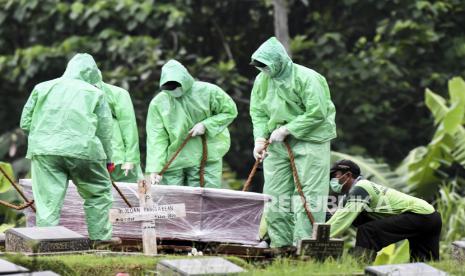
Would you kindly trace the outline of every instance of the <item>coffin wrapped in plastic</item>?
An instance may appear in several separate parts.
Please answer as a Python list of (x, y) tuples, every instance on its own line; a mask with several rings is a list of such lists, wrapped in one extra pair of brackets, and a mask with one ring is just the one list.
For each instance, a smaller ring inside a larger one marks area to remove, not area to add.
[[(155, 204), (185, 204), (186, 216), (182, 218), (156, 220), (157, 237), (163, 239), (175, 239), (212, 242), (221, 242), (247, 244), (255, 244), (259, 242), (259, 228), (265, 202), (271, 199), (267, 196), (262, 194), (229, 190), (178, 186), (167, 186), (157, 185), (152, 187), (152, 195)], [(83, 201), (77, 192), (75, 185), (70, 181), (61, 214), (60, 224), (83, 235), (87, 235), (87, 228), (83, 208)], [(131, 222), (129, 223), (119, 223), (113, 225), (113, 236), (125, 239), (141, 239), (141, 222)], [(133, 207), (139, 206), (137, 190), (137, 183), (116, 183)], [(28, 198), (33, 198), (30, 179), (21, 179), (20, 184)], [(113, 208), (126, 208), (127, 206), (115, 189), (112, 189), (114, 201)], [(24, 210), (28, 227), (35, 226), (35, 213), (29, 208)]]

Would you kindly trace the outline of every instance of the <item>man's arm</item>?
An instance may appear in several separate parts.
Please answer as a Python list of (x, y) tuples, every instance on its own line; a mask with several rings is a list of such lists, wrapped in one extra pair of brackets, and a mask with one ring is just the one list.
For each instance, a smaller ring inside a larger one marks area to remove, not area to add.
[(230, 96), (225, 93), (221, 88), (215, 86), (215, 91), (212, 91), (210, 106), (211, 110), (214, 115), (202, 121), (210, 136), (215, 136), (223, 131), (237, 116), (237, 109), (236, 105)]
[(103, 94), (102, 94), (98, 101), (95, 111), (95, 113), (97, 116), (98, 120), (96, 132), (96, 135), (100, 140), (104, 149), (105, 153), (107, 157), (107, 161), (111, 161), (112, 155), (112, 150), (111, 146), (112, 134), (113, 129), (112, 126), (112, 117), (110, 108)]
[(325, 121), (328, 113), (329, 89), (326, 81), (323, 77), (317, 76), (306, 81), (303, 85), (301, 96), (305, 108), (305, 112), (295, 118), (285, 126), (289, 131), (291, 135), (298, 139), (304, 139), (312, 134), (315, 128)]
[(339, 235), (351, 226), (353, 222), (362, 211), (368, 207), (370, 200), (369, 194), (361, 187), (355, 186), (351, 191), (347, 197), (347, 201), (343, 208), (336, 211), (336, 212), (327, 223), (331, 225), (330, 237), (334, 237)]
[(37, 100), (37, 91), (34, 89), (28, 99), (23, 109), (20, 122), (20, 126), (23, 131), (28, 135), (31, 127), (32, 118)]
[(261, 138), (267, 139), (269, 137), (270, 133), (267, 126), (269, 119), (269, 117), (261, 107), (261, 102), (258, 97), (259, 89), (258, 78), (255, 82), (252, 90), (250, 106), (250, 115), (252, 120), (253, 126), (253, 130), (254, 140)]
[(140, 162), (139, 141), (138, 132), (135, 114), (131, 99), (131, 98), (128, 92), (124, 90), (118, 96), (115, 107), (115, 114), (121, 133), (125, 149), (125, 158), (124, 162), (127, 162), (135, 164), (139, 164)]
[(162, 118), (156, 106), (152, 100), (152, 102), (149, 107), (147, 118), (146, 127), (147, 137), (146, 172), (149, 173), (159, 173), (163, 167), (163, 165), (166, 161), (167, 157), (167, 152), (169, 144), (169, 138), (168, 133), (164, 127)]

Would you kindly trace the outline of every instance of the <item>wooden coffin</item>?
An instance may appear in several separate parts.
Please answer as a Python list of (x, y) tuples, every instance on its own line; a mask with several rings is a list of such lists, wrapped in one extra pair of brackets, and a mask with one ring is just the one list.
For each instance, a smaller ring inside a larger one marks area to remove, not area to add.
[[(194, 187), (157, 185), (151, 188), (155, 204), (172, 204), (185, 203), (186, 217), (180, 218), (157, 220), (157, 237), (163, 239), (174, 239), (212, 242), (250, 244), (255, 244), (259, 242), (259, 228), (265, 202), (271, 199), (267, 196), (262, 194), (221, 189), (201, 188)], [(83, 201), (77, 192), (75, 185), (70, 181), (61, 214), (60, 225), (64, 226), (83, 235), (87, 236), (87, 229), (84, 216)], [(133, 222), (113, 225), (113, 236), (125, 239), (141, 239), (141, 226), (139, 222)], [(137, 183), (117, 183), (117, 185), (133, 206), (138, 206)], [(30, 179), (21, 179), (20, 184), (28, 198), (33, 198)], [(127, 206), (114, 188), (112, 189), (114, 202), (112, 208), (123, 208)], [(27, 227), (35, 226), (35, 213), (29, 208), (24, 210), (27, 220)]]

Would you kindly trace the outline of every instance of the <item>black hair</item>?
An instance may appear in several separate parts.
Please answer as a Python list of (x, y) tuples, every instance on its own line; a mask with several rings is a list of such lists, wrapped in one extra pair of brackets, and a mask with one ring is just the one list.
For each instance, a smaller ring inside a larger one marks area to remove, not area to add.
[(334, 163), (330, 170), (330, 177), (332, 178), (338, 170), (339, 171), (344, 173), (347, 172), (351, 172), (354, 178), (356, 178), (360, 176), (361, 172), (360, 167), (354, 162), (345, 158)]

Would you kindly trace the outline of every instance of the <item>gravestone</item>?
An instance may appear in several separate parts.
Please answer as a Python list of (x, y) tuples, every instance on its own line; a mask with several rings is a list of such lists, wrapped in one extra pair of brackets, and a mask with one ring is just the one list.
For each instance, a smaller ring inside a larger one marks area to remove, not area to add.
[(174, 276), (211, 275), (235, 275), (246, 271), (238, 266), (220, 257), (203, 257), (201, 258), (178, 259), (166, 260), (161, 260), (157, 265), (157, 271), (159, 275)]
[(370, 266), (365, 268), (365, 275), (374, 276), (401, 276), (405, 275), (414, 276), (444, 276), (448, 274), (443, 271), (437, 269), (424, 263), (409, 263), (407, 264), (386, 265), (376, 266)]
[(0, 247), (4, 247), (5, 245), (5, 235), (4, 233), (0, 233)]
[(6, 231), (5, 251), (10, 252), (37, 253), (57, 252), (89, 250), (89, 240), (85, 237), (73, 231), (61, 226), (55, 226), (51, 227), (41, 227), (19, 228), (13, 228)]
[(5, 275), (17, 273), (28, 272), (28, 269), (27, 269), (23, 267), (7, 261), (2, 259), (0, 259), (0, 275)]
[(172, 219), (186, 217), (185, 204), (154, 205), (152, 197), (150, 179), (145, 179), (138, 182), (139, 201), (140, 207), (110, 209), (109, 217), (111, 222), (114, 223), (137, 222), (142, 221), (142, 239), (144, 255), (157, 255), (156, 230), (155, 219)]
[(463, 264), (465, 263), (465, 240), (460, 240), (462, 241), (454, 241), (452, 244), (452, 257)]
[(297, 255), (302, 256), (308, 256), (320, 260), (322, 260), (329, 257), (338, 258), (342, 255), (343, 251), (344, 242), (340, 239), (330, 239), (330, 224), (316, 223), (313, 226), (313, 232), (312, 239), (303, 239), (298, 242), (297, 251)]
[(13, 276), (60, 276), (60, 275), (52, 271), (41, 271), (37, 272), (27, 272), (16, 274), (10, 275)]

